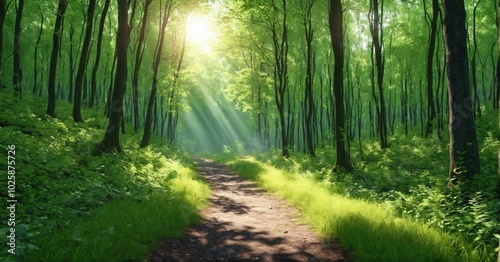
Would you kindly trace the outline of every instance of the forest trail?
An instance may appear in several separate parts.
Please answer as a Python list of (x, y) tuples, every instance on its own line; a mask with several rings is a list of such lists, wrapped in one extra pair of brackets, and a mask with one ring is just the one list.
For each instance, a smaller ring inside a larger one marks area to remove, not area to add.
[(244, 179), (235, 174), (223, 165), (204, 159), (197, 159), (199, 172), (211, 185), (212, 191), (209, 207), (202, 211), (202, 217), (201, 224), (193, 227), (188, 230), (183, 238), (166, 240), (159, 245), (149, 257), (149, 261), (347, 261), (340, 250), (334, 242), (327, 246), (318, 236), (311, 227), (301, 221), (299, 210), (288, 205), (285, 201), (272, 196), (257, 188), (256, 183)]

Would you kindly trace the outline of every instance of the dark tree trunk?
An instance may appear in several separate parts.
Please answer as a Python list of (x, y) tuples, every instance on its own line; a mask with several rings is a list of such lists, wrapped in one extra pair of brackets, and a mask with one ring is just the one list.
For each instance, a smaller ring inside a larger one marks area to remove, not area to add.
[(129, 35), (127, 17), (128, 6), (126, 0), (118, 0), (118, 29), (116, 41), (116, 47), (117, 65), (114, 84), (109, 121), (104, 138), (96, 147), (94, 153), (108, 152), (115, 149), (119, 152), (122, 151), (119, 140), (120, 122), (123, 112), (123, 99), (125, 91), (127, 78), (127, 51)]
[(346, 131), (346, 126), (344, 104), (343, 79), (344, 54), (343, 37), (342, 5), (340, 0), (330, 0), (330, 6), (329, 25), (331, 36), (332, 46), (334, 54), (335, 65), (334, 66), (334, 93), (335, 115), (335, 136), (336, 160), (334, 168), (334, 171), (341, 170), (351, 171), (353, 169), (347, 147), (346, 140), (347, 136)]
[(33, 59), (33, 86), (32, 93), (35, 94), (37, 93), (37, 89), (39, 88), (38, 83), (38, 50), (41, 39), (41, 38), (43, 31), (43, 26), (45, 18), (42, 12), (40, 10), (41, 19), (38, 36), (37, 39), (35, 46), (34, 54)]
[(313, 140), (313, 118), (314, 110), (313, 91), (314, 69), (314, 52), (312, 44), (313, 39), (314, 35), (314, 29), (312, 23), (312, 9), (315, 1), (309, 1), (306, 8), (306, 15), (304, 19), (304, 27), (306, 42), (306, 69), (305, 92), (304, 106), (305, 110), (305, 145), (306, 153), (314, 157), (315, 155)]
[(476, 34), (476, 14), (477, 8), (481, 0), (478, 0), (473, 9), (473, 25), (472, 32), (473, 48), (473, 52), (471, 62), (471, 71), (473, 90), (474, 94), (473, 103), (473, 112), (475, 118), (476, 116), (481, 117), (481, 113), (479, 96), (477, 84), (477, 64), (478, 48)]
[(155, 103), (157, 90), (158, 80), (158, 73), (162, 52), (165, 33), (166, 28), (169, 18), (172, 5), (171, 0), (167, 0), (167, 2), (163, 11), (163, 16), (161, 20), (161, 27), (159, 32), (159, 36), (158, 40), (157, 47), (155, 54), (155, 59), (153, 67), (153, 80), (152, 87), (148, 102), (146, 118), (143, 136), (140, 146), (142, 148), (147, 147), (149, 144), (151, 136), (151, 130), (153, 118), (153, 108)]
[(12, 82), (15, 96), (20, 96), (22, 93), (22, 74), (20, 60), (20, 46), (21, 24), (22, 16), (23, 14), (24, 0), (18, 0), (18, 5), (16, 8), (16, 15), (14, 31), (13, 57), (13, 75)]
[(432, 0), (432, 7), (433, 13), (431, 21), (431, 26), (430, 30), (429, 43), (427, 55), (427, 61), (426, 70), (427, 74), (426, 78), (427, 82), (427, 115), (428, 113), (427, 122), (425, 136), (431, 135), (433, 131), (433, 125), (435, 121), (436, 115), (436, 109), (434, 96), (433, 85), (434, 81), (433, 74), (433, 61), (434, 57), (437, 33), (437, 25), (439, 13), (441, 12), (439, 5), (438, 0)]
[(91, 87), (90, 94), (89, 107), (92, 108), (94, 107), (96, 98), (97, 80), (97, 73), (99, 66), (100, 59), (101, 53), (102, 38), (104, 29), (105, 21), (107, 14), (110, 2), (110, 0), (106, 0), (101, 14), (99, 26), (98, 36), (96, 50), (96, 55), (93, 69), (91, 79)]
[[(383, 46), (383, 14), (384, 0), (371, 0), (370, 5), (370, 18), (370, 30), (372, 37), (372, 64), (373, 62), (373, 51), (375, 54), (375, 61), (376, 73), (372, 73), (372, 77), (376, 76), (376, 85), (378, 89), (378, 97), (374, 90), (373, 93), (375, 100), (377, 112), (377, 120), (380, 143), (381, 148), (384, 149), (388, 147), (387, 134), (386, 110), (383, 85), (384, 69), (384, 64), (385, 64), (382, 52)], [(375, 81), (372, 81), (373, 86)], [(374, 85), (372, 89), (375, 90)]]
[(48, 92), (48, 104), (46, 113), (51, 116), (55, 118), (55, 108), (56, 96), (55, 89), (56, 79), (57, 63), (59, 55), (60, 45), (60, 41), (62, 29), (62, 23), (64, 15), (67, 5), (67, 0), (60, 0), (58, 6), (56, 21), (55, 23), (53, 37), (53, 44), (49, 71)]
[[(279, 18), (277, 17), (270, 24), (272, 33), (275, 65), (274, 72), (274, 82), (275, 100), (278, 112), (279, 120), (279, 124), (281, 135), (282, 157), (289, 157), (289, 150), (287, 133), (287, 129), (284, 110), (285, 110), (285, 94), (287, 90), (288, 84), (288, 33), (287, 24), (286, 1), (282, 0), (283, 10), (282, 28), (281, 37), (278, 34), (278, 29), (279, 27), (278, 22)], [(278, 9), (275, 4), (274, 0), (273, 1), (274, 10)], [(276, 13), (275, 16), (280, 15)]]
[(480, 173), (480, 167), (478, 145), (471, 98), (469, 75), (467, 45), (467, 34), (465, 26), (466, 20), (466, 14), (463, 0), (443, 0), (444, 16), (443, 32), (445, 40), (446, 52), (446, 67), (448, 80), (449, 108), (450, 121), (449, 125), (450, 139), (450, 166), (449, 173), (451, 182), (456, 179), (470, 178), (472, 175)]
[(91, 39), (92, 35), (94, 16), (95, 6), (96, 0), (90, 0), (87, 11), (86, 26), (85, 35), (80, 56), (79, 65), (75, 80), (74, 96), (73, 113), (73, 118), (75, 122), (83, 122), (83, 119), (81, 113), (82, 95), (83, 83), (86, 69), (89, 57), (89, 52)]
[(134, 111), (133, 116), (133, 120), (134, 132), (137, 133), (139, 129), (139, 111), (138, 102), (139, 96), (138, 92), (139, 80), (139, 71), (141, 64), (143, 55), (144, 47), (143, 43), (144, 41), (147, 24), (147, 19), (149, 6), (152, 1), (150, 0), (146, 0), (144, 3), (144, 7), (142, 19), (139, 39), (137, 45), (135, 61), (133, 74), (132, 81), (133, 105), (133, 109)]

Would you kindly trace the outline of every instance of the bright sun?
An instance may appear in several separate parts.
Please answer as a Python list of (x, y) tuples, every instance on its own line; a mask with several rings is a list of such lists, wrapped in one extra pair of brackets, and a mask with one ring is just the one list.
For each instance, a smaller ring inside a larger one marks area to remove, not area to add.
[(217, 38), (217, 34), (213, 29), (213, 25), (211, 20), (208, 16), (194, 15), (193, 14), (188, 17), (187, 22), (187, 40), (197, 46), (202, 50), (206, 52), (211, 52), (211, 47), (214, 43)]

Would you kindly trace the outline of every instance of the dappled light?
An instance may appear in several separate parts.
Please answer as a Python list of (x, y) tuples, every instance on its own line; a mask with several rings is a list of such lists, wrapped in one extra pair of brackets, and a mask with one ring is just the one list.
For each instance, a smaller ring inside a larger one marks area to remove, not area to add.
[(0, 0), (0, 147), (5, 148), (0, 164), (0, 206), (2, 249), (0, 261), (259, 261), (388, 261), (492, 262), (498, 260), (500, 213), (500, 67), (498, 1), (432, 0), (413, 1), (289, 0), (124, 0), (50, 1)]

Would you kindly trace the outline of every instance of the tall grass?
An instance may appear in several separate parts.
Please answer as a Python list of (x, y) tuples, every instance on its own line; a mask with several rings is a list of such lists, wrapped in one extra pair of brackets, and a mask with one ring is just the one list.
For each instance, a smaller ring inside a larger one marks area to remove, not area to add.
[(484, 261), (486, 256), (482, 250), (475, 250), (460, 238), (430, 227), (424, 224), (404, 218), (399, 218), (382, 206), (362, 200), (352, 199), (331, 192), (322, 185), (311, 179), (295, 174), (280, 170), (258, 161), (253, 158), (239, 159), (229, 162), (229, 166), (240, 174), (250, 179), (255, 180), (263, 187), (278, 194), (300, 209), (305, 218), (309, 221), (326, 240), (336, 238), (344, 249), (351, 252), (355, 261)]
[(40, 250), (29, 253), (24, 257), (23, 261), (142, 261), (157, 243), (164, 238), (181, 236), (188, 225), (196, 222), (200, 219), (197, 211), (205, 204), (210, 191), (207, 185), (195, 179), (195, 173), (186, 168), (178, 172), (177, 177), (171, 180), (170, 193), (160, 191), (141, 201), (129, 199), (109, 202), (96, 210), (94, 216), (89, 218), (79, 218), (68, 227), (42, 238)]

